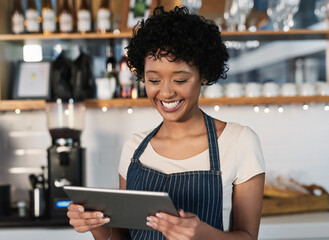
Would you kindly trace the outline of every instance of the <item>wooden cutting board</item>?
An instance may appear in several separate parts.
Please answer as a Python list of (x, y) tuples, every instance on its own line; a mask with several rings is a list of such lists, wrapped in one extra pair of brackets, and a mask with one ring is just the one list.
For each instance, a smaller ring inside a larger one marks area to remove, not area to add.
[(311, 196), (304, 196), (284, 198), (277, 197), (265, 198), (263, 200), (262, 216), (273, 215), (287, 214), (296, 213), (306, 212), (329, 211), (329, 194), (324, 194), (320, 196), (309, 195)]

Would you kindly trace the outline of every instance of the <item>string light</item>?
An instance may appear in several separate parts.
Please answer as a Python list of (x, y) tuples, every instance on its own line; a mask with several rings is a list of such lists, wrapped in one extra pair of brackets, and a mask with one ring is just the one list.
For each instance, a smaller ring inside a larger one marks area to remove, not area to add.
[(309, 108), (310, 107), (306, 104), (304, 104), (303, 107), (304, 110), (308, 110)]
[(128, 114), (132, 114), (133, 113), (133, 109), (132, 108), (128, 108), (127, 112)]
[(283, 107), (281, 106), (278, 107), (278, 112), (281, 113), (283, 112)]
[(214, 111), (217, 111), (215, 112), (219, 111), (220, 107), (217, 105), (214, 106)]
[(107, 112), (108, 108), (105, 106), (103, 106), (102, 109), (103, 112)]
[(269, 107), (267, 105), (264, 109), (265, 114), (266, 113), (269, 113), (270, 111)]
[(329, 111), (329, 104), (326, 104), (324, 107), (325, 112), (326, 111)]
[(16, 110), (15, 108), (15, 113), (18, 114), (22, 113), (21, 112), (21, 110), (17, 108)]
[(64, 109), (64, 113), (67, 117), (70, 113), (70, 112), (67, 108), (65, 111)]
[(260, 110), (260, 109), (257, 105), (255, 107), (254, 105), (254, 110), (257, 114)]

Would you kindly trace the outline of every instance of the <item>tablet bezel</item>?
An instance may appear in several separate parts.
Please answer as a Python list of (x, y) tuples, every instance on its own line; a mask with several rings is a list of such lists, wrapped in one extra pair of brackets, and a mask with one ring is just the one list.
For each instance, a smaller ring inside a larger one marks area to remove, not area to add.
[(65, 186), (63, 189), (73, 202), (84, 206), (86, 210), (91, 210), (102, 211), (104, 215), (110, 217), (110, 222), (104, 225), (120, 228), (141, 229), (149, 230), (153, 229), (146, 225), (146, 216), (154, 215), (158, 212), (165, 212), (179, 217), (178, 212), (167, 192), (140, 191), (132, 190), (98, 188), (71, 186)]

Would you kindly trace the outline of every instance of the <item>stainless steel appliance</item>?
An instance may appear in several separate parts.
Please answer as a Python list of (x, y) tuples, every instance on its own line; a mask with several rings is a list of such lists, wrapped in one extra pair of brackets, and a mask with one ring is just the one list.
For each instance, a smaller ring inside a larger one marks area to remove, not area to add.
[(52, 140), (52, 145), (48, 149), (48, 199), (47, 204), (48, 214), (50, 218), (65, 218), (67, 206), (69, 205), (70, 201), (61, 187), (70, 185), (79, 186), (83, 186), (83, 168), (85, 157), (85, 148), (81, 147), (80, 142), (80, 138), (83, 128), (85, 107), (83, 103), (74, 103), (73, 99), (69, 99), (69, 101), (64, 103), (61, 99), (57, 99), (57, 101), (52, 103), (47, 103), (47, 112), (48, 126)]

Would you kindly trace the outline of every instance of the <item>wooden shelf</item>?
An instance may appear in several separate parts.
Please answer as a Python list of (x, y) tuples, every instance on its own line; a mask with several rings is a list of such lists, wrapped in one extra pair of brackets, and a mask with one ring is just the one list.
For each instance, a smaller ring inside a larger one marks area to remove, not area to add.
[(132, 36), (131, 32), (121, 32), (119, 33), (103, 33), (105, 34), (97, 33), (87, 33), (83, 34), (79, 33), (68, 33), (70, 34), (56, 33), (47, 35), (41, 34), (18, 34), (20, 35), (12, 34), (0, 34), (0, 41), (13, 41), (34, 40), (56, 40), (58, 39), (63, 40), (67, 40), (88, 39), (99, 39), (120, 38), (129, 38)]
[[(222, 31), (222, 35), (225, 40), (235, 40), (239, 41), (248, 40), (282, 40), (315, 39), (329, 39), (329, 30), (318, 30), (298, 29), (294, 29), (287, 32), (281, 31), (259, 31), (253, 32), (245, 31), (241, 32), (235, 31)], [(107, 33), (103, 34), (99, 33), (88, 33), (84, 34), (76, 33), (72, 33), (66, 34), (58, 33), (46, 35), (40, 34), (22, 34), (18, 35), (14, 34), (0, 34), (0, 41), (13, 41), (36, 40), (61, 40), (94, 39), (124, 38), (129, 38), (133, 35), (130, 31), (128, 32), (112, 33)]]
[(101, 100), (97, 99), (90, 99), (86, 100), (86, 107), (89, 108), (100, 108), (104, 107), (111, 108), (115, 108), (142, 107), (150, 107), (152, 106), (151, 103), (148, 98), (130, 99), (118, 99)]
[[(275, 105), (298, 104), (321, 103), (329, 103), (329, 96), (311, 96), (307, 97), (299, 96), (293, 97), (263, 97), (251, 98), (247, 97), (233, 98), (199, 98), (199, 106), (213, 106), (217, 105), (222, 106), (230, 106), (253, 105)], [(111, 108), (117, 108), (140, 107), (150, 107), (152, 106), (150, 102), (147, 98), (143, 98), (139, 99), (111, 99), (107, 100), (91, 99), (86, 100), (86, 108), (100, 108), (104, 107)], [(2, 100), (0, 103), (0, 111), (14, 111), (18, 109), (22, 111), (29, 110), (44, 110), (47, 103), (43, 100)]]
[(246, 31), (241, 32), (235, 31), (233, 32), (223, 31), (222, 34), (224, 40), (234, 40), (238, 41), (251, 40), (305, 40), (310, 39), (308, 40), (315, 39), (329, 39), (329, 31), (327, 30), (319, 30), (299, 29), (293, 29), (291, 30), (286, 32), (281, 30), (279, 31), (268, 31), (268, 30), (252, 32)]
[(46, 102), (43, 100), (0, 100), (0, 111), (14, 111), (17, 109), (22, 110), (20, 111), (27, 110), (44, 110), (46, 105)]
[(329, 96), (295, 96), (293, 97), (258, 97), (252, 98), (248, 97), (230, 98), (200, 98), (199, 103), (200, 106), (213, 105), (232, 105), (230, 106), (239, 105), (276, 105), (295, 104), (318, 103), (329, 103)]

